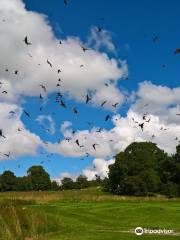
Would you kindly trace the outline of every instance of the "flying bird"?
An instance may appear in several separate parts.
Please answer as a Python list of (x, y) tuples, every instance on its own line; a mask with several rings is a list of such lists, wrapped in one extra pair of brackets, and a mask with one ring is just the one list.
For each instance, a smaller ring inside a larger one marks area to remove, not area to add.
[(83, 46), (81, 46), (81, 47), (83, 51), (84, 52), (89, 51), (87, 50), (91, 50)]
[(22, 41), (24, 41), (26, 45), (33, 45), (31, 44), (33, 43), (29, 42), (28, 41), (27, 35), (24, 40)]
[(105, 101), (101, 103), (101, 108), (103, 106), (108, 102), (106, 101)]
[(45, 91), (43, 92), (47, 92), (47, 90), (45, 86), (46, 85), (40, 84), (40, 87)]
[(98, 144), (96, 144), (96, 143), (92, 145), (94, 149), (95, 150), (96, 150), (96, 146), (100, 145)]
[(75, 142), (78, 146), (80, 146), (79, 141), (77, 138)]
[(64, 5), (67, 6), (69, 2), (69, 0), (64, 0)]
[(108, 120), (110, 117), (108, 114), (105, 119), (105, 121), (109, 121)]
[(9, 158), (10, 156), (10, 151), (8, 154), (5, 154), (3, 155)]
[(47, 63), (52, 69), (52, 64), (47, 58)]
[(116, 103), (111, 106), (115, 108), (116, 108), (119, 103)]
[(1, 128), (0, 130), (0, 137), (6, 138), (3, 134), (3, 132)]
[(73, 110), (73, 113), (78, 114), (78, 112), (77, 108), (74, 107), (72, 110)]
[(25, 110), (23, 111), (24, 113), (27, 117), (31, 118), (30, 114), (26, 111)]
[(180, 54), (180, 47), (178, 50), (177, 48), (174, 52), (174, 54)]
[(86, 105), (91, 99), (91, 98), (87, 93), (86, 98)]
[(100, 128), (95, 132), (101, 133), (102, 129)]
[(154, 36), (156, 37), (152, 37), (153, 42), (155, 42), (159, 39), (159, 35)]
[(99, 26), (96, 28), (98, 32), (102, 32), (102, 27)]
[(142, 131), (143, 131), (144, 126), (144, 122), (142, 123), (139, 124), (139, 125)]
[(65, 103), (61, 100), (60, 101), (60, 105), (65, 108), (67, 107)]
[(15, 113), (15, 111), (11, 111), (8, 113), (14, 115)]

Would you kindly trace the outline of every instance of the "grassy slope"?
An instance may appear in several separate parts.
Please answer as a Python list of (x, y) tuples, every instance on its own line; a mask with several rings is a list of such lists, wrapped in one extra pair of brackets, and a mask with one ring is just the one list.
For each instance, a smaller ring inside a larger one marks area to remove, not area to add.
[[(180, 199), (170, 200), (163, 198), (152, 199), (146, 198), (141, 198), (119, 197), (103, 193), (99, 190), (95, 189), (87, 189), (89, 190), (75, 191), (68, 191), (57, 193), (12, 193), (0, 194), (0, 199), (7, 198), (33, 200), (37, 201), (37, 204), (28, 204), (25, 208), (24, 214), (28, 213), (34, 221), (34, 228), (30, 224), (28, 227), (33, 229), (33, 234), (30, 234), (31, 230), (25, 234), (28, 235), (36, 235), (36, 233), (44, 233), (43, 239), (56, 240), (99, 240), (103, 239), (107, 240), (116, 239), (156, 239), (180, 239), (180, 236), (155, 236), (146, 235), (138, 237), (133, 233), (127, 233), (138, 226), (149, 228), (165, 228), (180, 231)], [(42, 217), (38, 221), (38, 216)], [(36, 213), (36, 217), (32, 214)], [(23, 207), (16, 206), (16, 207), (21, 208)]]

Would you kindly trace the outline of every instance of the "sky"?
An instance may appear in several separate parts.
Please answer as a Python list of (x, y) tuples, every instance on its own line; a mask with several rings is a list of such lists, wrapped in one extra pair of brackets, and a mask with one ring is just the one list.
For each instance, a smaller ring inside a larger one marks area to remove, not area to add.
[[(74, 178), (80, 174), (86, 175), (89, 179), (93, 179), (97, 173), (103, 178), (107, 176), (108, 165), (114, 163), (114, 156), (135, 141), (151, 141), (170, 154), (174, 153), (180, 139), (180, 115), (180, 86), (179, 82), (180, 54), (175, 54), (176, 50), (180, 48), (180, 19), (179, 12), (180, 4), (179, 0), (169, 1), (141, 1), (126, 0), (128, 1), (104, 0), (94, 1), (70, 0), (66, 6), (63, 0), (42, 1), (28, 0), (0, 0), (0, 43), (1, 47), (0, 62), (0, 128), (2, 132), (0, 139), (0, 174), (5, 170), (11, 170), (18, 176), (24, 176), (28, 168), (33, 165), (42, 165), (49, 173), (52, 179), (60, 179), (66, 175)], [(90, 96), (90, 101), (86, 103), (86, 95)], [(23, 41), (27, 35), (27, 43)], [(143, 129), (138, 125), (143, 123)], [(84, 46), (89, 50), (83, 51)], [(65, 107), (62, 106), (61, 102), (65, 103)], [(108, 115), (108, 120), (104, 121)], [(62, 95), (57, 96), (58, 92)]]

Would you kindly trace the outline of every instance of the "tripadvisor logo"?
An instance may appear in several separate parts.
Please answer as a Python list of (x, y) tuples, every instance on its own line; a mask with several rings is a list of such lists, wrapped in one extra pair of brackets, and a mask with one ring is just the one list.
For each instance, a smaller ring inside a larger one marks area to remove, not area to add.
[(135, 234), (138, 235), (142, 235), (144, 231), (142, 227), (137, 227), (135, 230)]
[(174, 230), (160, 229), (150, 229), (144, 228), (144, 229), (141, 227), (136, 227), (135, 232), (135, 234), (141, 236), (139, 235), (146, 234), (173, 234), (174, 232)]

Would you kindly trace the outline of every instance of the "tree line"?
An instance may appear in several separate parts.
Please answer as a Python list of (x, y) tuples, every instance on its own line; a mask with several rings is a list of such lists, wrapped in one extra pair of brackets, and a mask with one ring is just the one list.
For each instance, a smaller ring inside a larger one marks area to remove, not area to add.
[(79, 189), (86, 188), (92, 186), (96, 186), (100, 185), (102, 181), (100, 177), (96, 176), (96, 180), (88, 181), (87, 177), (86, 177), (82, 175), (78, 176), (75, 181), (68, 177), (64, 177), (61, 182), (62, 182), (60, 186), (56, 181), (51, 181), (49, 174), (46, 172), (42, 166), (31, 166), (27, 171), (27, 175), (22, 177), (16, 177), (14, 173), (11, 171), (4, 171), (0, 176), (0, 190), (1, 192), (10, 191), (46, 191), (53, 190), (51, 191), (74, 189)]
[(102, 180), (97, 174), (93, 181), (88, 181), (87, 177), (82, 175), (78, 176), (75, 181), (69, 177), (66, 177), (61, 180), (61, 185), (58, 185), (56, 181), (51, 181), (49, 174), (44, 169), (42, 166), (33, 166), (28, 169), (26, 176), (20, 177), (16, 177), (14, 173), (10, 171), (4, 171), (0, 176), (0, 191), (39, 191), (54, 190), (81, 189), (94, 186), (101, 186), (103, 190), (113, 194), (124, 195), (149, 196), (159, 194), (171, 196), (180, 196), (180, 144), (176, 148), (176, 154), (170, 155), (158, 148), (156, 144), (151, 142), (134, 142), (127, 147), (126, 149), (115, 156), (115, 163), (109, 166), (109, 170), (108, 177)]

